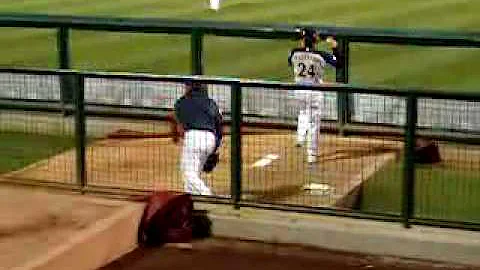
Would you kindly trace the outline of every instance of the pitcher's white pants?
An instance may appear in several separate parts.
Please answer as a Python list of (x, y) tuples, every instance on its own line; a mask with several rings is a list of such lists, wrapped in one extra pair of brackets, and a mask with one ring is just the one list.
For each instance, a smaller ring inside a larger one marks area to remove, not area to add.
[(318, 146), (321, 118), (321, 109), (323, 102), (323, 93), (310, 91), (296, 91), (295, 95), (301, 106), (298, 117), (297, 130), (297, 144), (306, 146), (308, 158), (313, 162), (318, 152)]
[(215, 136), (212, 132), (201, 130), (190, 130), (185, 132), (181, 162), (184, 180), (184, 192), (194, 195), (213, 195), (210, 189), (200, 177), (203, 166), (207, 158), (215, 149)]

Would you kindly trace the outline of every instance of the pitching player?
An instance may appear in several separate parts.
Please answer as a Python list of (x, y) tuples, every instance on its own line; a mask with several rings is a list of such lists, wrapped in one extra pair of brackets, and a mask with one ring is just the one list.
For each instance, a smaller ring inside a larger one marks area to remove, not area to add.
[(222, 116), (216, 102), (208, 97), (207, 90), (195, 83), (188, 82), (186, 92), (175, 104), (175, 115), (177, 122), (177, 127), (183, 134), (183, 147), (181, 159), (181, 164), (184, 180), (184, 192), (194, 195), (213, 195), (211, 190), (200, 177), (200, 175), (209, 156), (217, 151), (221, 143), (222, 137)]
[[(306, 85), (319, 85), (323, 83), (324, 71), (328, 64), (333, 67), (337, 67), (337, 46), (336, 41), (330, 37), (325, 41), (332, 47), (332, 52), (320, 51), (315, 50), (319, 39), (317, 32), (312, 29), (301, 29), (300, 34), (301, 46), (290, 51), (288, 59), (288, 64), (293, 70), (296, 83)], [(295, 96), (300, 102), (301, 109), (298, 116), (297, 131), (297, 146), (302, 146), (306, 143), (307, 153), (307, 160), (310, 164), (316, 162), (316, 156), (318, 148), (318, 138), (323, 100), (323, 93), (308, 91), (295, 91)]]

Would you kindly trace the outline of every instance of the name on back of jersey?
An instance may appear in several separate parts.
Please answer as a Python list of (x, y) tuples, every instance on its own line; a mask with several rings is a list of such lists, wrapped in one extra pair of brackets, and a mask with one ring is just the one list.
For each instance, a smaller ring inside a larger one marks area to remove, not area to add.
[(311, 61), (319, 64), (323, 66), (324, 62), (323, 58), (319, 55), (314, 53), (308, 52), (295, 52), (292, 57), (292, 61), (299, 61), (297, 62), (304, 61)]

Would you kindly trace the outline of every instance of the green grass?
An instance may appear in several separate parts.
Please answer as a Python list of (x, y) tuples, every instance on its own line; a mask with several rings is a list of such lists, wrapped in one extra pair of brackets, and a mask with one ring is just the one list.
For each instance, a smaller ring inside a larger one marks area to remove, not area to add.
[(8, 133), (2, 132), (0, 135), (0, 174), (14, 170), (20, 169), (39, 160), (47, 158), (70, 148), (74, 147), (74, 140), (72, 137), (31, 134), (17, 133)]
[[(17, 12), (86, 15), (134, 17), (151, 17), (237, 21), (249, 23), (313, 23), (339, 26), (438, 29), (445, 30), (466, 30), (477, 31), (480, 27), (480, 2), (473, 0), (383, 0), (329, 0), (323, 1), (307, 0), (292, 4), (290, 0), (232, 0), (224, 1), (222, 9), (217, 13), (206, 10), (207, 0), (178, 1), (174, 0), (155, 1), (151, 0), (101, 0), (95, 1), (71, 0), (67, 2), (59, 0), (42, 0), (8, 1), (0, 2), (0, 12)], [(480, 50), (380, 45), (352, 44), (351, 82), (362, 84), (463, 89), (477, 92), (480, 79), (480, 60)], [(190, 65), (189, 42), (188, 36), (173, 36), (165, 35), (74, 31), (72, 40), (74, 69), (143, 72), (162, 74), (188, 74)], [(252, 40), (229, 38), (207, 37), (205, 43), (205, 53), (206, 73), (210, 75), (231, 76), (288, 80), (290, 76), (286, 63), (287, 51), (296, 44), (290, 41)], [(0, 62), (1, 66), (56, 67), (55, 32), (50, 30), (9, 29), (0, 29), (0, 50), (2, 54)]]
[[(480, 174), (478, 171), (447, 168), (436, 166), (417, 165), (415, 188), (415, 217), (442, 219), (460, 221), (469, 221), (480, 222), (480, 180)], [(365, 184), (362, 195), (362, 202), (361, 209), (368, 212), (397, 214), (401, 213), (403, 176), (401, 163), (395, 163), (387, 166), (377, 173), (370, 179)]]

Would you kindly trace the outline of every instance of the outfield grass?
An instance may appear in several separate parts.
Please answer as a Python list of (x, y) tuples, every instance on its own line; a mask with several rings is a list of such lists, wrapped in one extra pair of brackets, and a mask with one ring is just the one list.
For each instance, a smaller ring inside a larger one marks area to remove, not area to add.
[[(309, 0), (293, 3), (288, 0), (226, 0), (218, 13), (206, 10), (207, 0), (178, 1), (174, 0), (153, 1), (149, 0), (100, 0), (94, 1), (72, 0), (67, 2), (60, 0), (38, 0), (0, 2), (0, 12), (17, 12), (134, 17), (159, 17), (166, 18), (223, 20), (253, 23), (313, 23), (342, 26), (411, 28), (477, 31), (480, 27), (480, 2), (473, 0), (383, 0), (331, 0), (321, 1)], [(398, 86), (412, 86), (462, 89), (477, 91), (480, 78), (480, 54), (479, 49), (460, 49), (352, 44), (351, 79), (352, 83)], [(126, 34), (73, 31), (73, 68), (89, 70), (148, 72), (160, 74), (186, 74), (190, 71), (189, 38), (185, 36)], [(296, 43), (289, 41), (249, 40), (237, 38), (227, 38), (207, 37), (205, 44), (206, 73), (210, 75), (240, 76), (250, 78), (289, 79), (289, 71), (286, 64), (287, 52)], [(1, 29), (0, 48), (2, 55), (0, 66), (56, 67), (55, 32), (50, 30)]]
[(12, 133), (0, 132), (0, 173), (5, 173), (14, 170), (20, 169), (39, 160), (47, 158), (70, 148), (74, 147), (74, 139), (71, 137), (32, 134), (18, 133)]
[[(480, 181), (480, 172), (471, 170), (449, 169), (436, 166), (417, 165), (415, 188), (415, 217), (442, 219), (460, 221), (469, 221), (480, 222)], [(377, 173), (370, 179), (365, 184), (362, 195), (362, 202), (361, 209), (368, 212), (398, 214), (401, 212), (402, 200), (402, 188), (403, 182), (402, 163), (395, 163), (387, 166)]]

